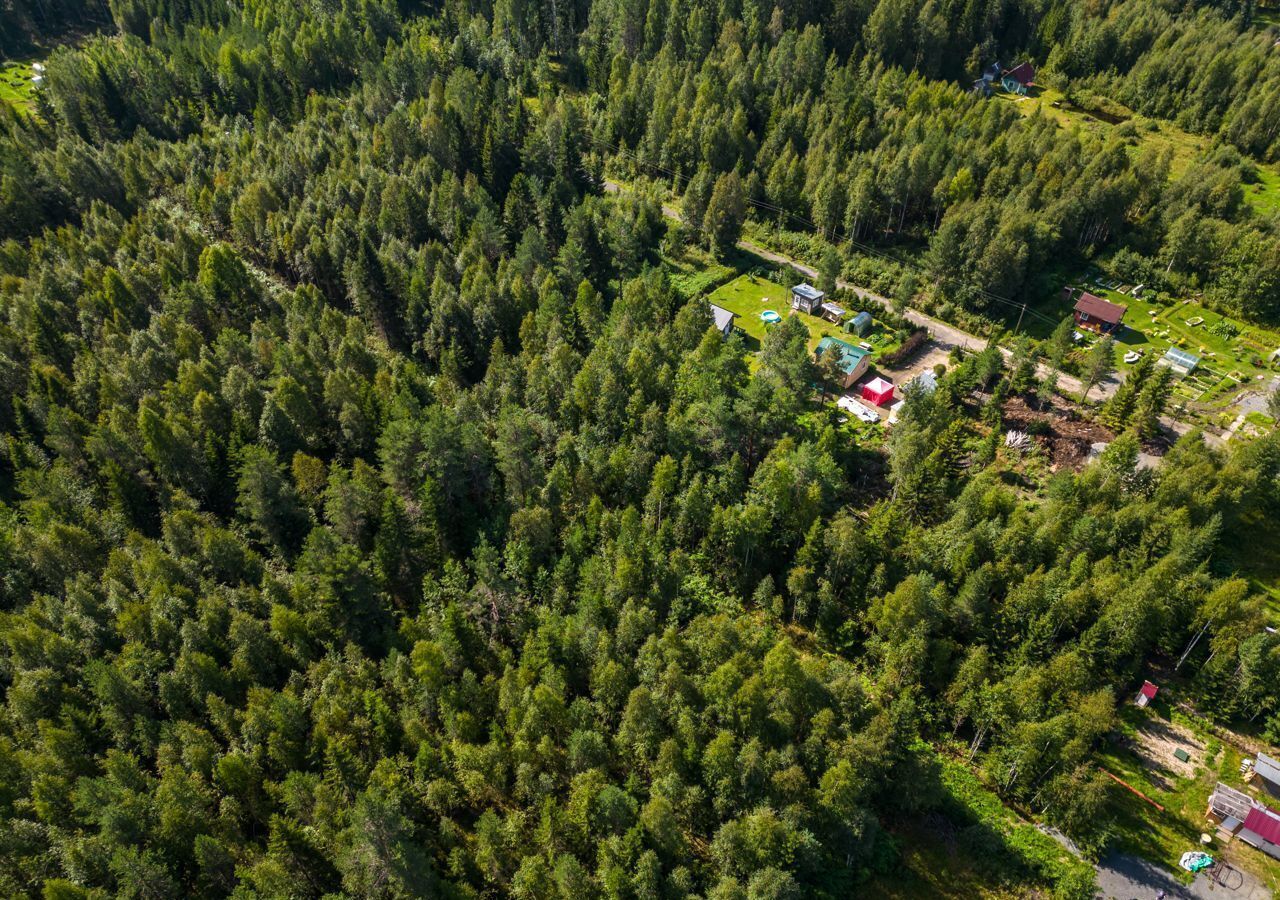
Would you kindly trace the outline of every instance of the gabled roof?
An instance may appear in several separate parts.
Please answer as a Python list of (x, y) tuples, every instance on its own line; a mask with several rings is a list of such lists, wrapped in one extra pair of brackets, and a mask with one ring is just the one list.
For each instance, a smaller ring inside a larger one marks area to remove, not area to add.
[(1255, 759), (1253, 768), (1255, 773), (1265, 780), (1274, 784), (1280, 785), (1280, 762), (1270, 757), (1265, 754), (1259, 753)]
[(868, 355), (867, 351), (830, 336), (826, 336), (821, 339), (816, 349), (816, 354), (820, 356), (828, 352), (829, 347), (839, 354), (839, 366), (846, 375), (851, 374), (862, 360)]
[(1004, 77), (1009, 77), (1024, 85), (1030, 85), (1034, 83), (1035, 75), (1036, 74), (1034, 66), (1027, 60), (1004, 72)]
[(802, 283), (792, 287), (792, 292), (805, 298), (812, 301), (820, 300), (824, 298), (825, 294), (807, 283)]
[(1119, 324), (1127, 312), (1127, 306), (1116, 304), (1084, 291), (1077, 300), (1074, 307), (1077, 312), (1087, 314), (1090, 318), (1113, 324)]
[(1253, 832), (1269, 842), (1275, 844), (1280, 844), (1280, 814), (1265, 807), (1261, 808), (1255, 807), (1249, 813), (1244, 821), (1244, 828)]
[(714, 304), (710, 304), (711, 311), (717, 330), (724, 331), (732, 326), (737, 314)]

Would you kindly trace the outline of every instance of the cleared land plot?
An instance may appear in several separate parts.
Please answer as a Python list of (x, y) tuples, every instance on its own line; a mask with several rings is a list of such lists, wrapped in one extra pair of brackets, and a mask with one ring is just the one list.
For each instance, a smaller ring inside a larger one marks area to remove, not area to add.
[(7, 62), (0, 66), (0, 102), (29, 113), (33, 108), (34, 95), (33, 72), (30, 62)]
[[(760, 317), (762, 312), (772, 310), (782, 317), (791, 315), (789, 289), (754, 274), (745, 274), (720, 287), (709, 296), (710, 302), (737, 314), (736, 326), (746, 335), (748, 350), (759, 351), (768, 326)], [(873, 347), (872, 360), (899, 345), (893, 334), (878, 320), (867, 335), (861, 336), (844, 332), (839, 326), (818, 317), (796, 312), (810, 332), (809, 349), (815, 350), (822, 337), (829, 335), (854, 344), (865, 341)], [(851, 314), (860, 311), (850, 308)]]
[[(1106, 288), (1092, 280), (1070, 282), (1105, 299), (1128, 307), (1125, 331), (1117, 338), (1117, 364), (1124, 369), (1131, 367), (1122, 361), (1125, 352), (1134, 351), (1162, 356), (1172, 345), (1202, 357), (1202, 364), (1180, 393), (1193, 392), (1187, 399), (1208, 401), (1222, 398), (1238, 386), (1262, 384), (1272, 372), (1267, 360), (1271, 352), (1280, 347), (1280, 334), (1224, 316), (1195, 301), (1158, 304), (1147, 298), (1138, 298)], [(1057, 317), (1069, 316), (1072, 306), (1058, 293), (1050, 312)]]
[[(1244, 790), (1238, 771), (1243, 756), (1238, 750), (1217, 740), (1175, 714), (1173, 723), (1152, 709), (1141, 710), (1128, 703), (1121, 710), (1123, 736), (1100, 753), (1100, 765), (1165, 808), (1162, 812), (1118, 785), (1110, 794), (1110, 805), (1116, 820), (1113, 843), (1107, 850), (1135, 854), (1179, 875), (1184, 882), (1191, 877), (1177, 868), (1178, 858), (1188, 850), (1198, 849), (1201, 832), (1214, 833), (1206, 816), (1208, 799), (1218, 781)], [(1204, 849), (1213, 856), (1260, 877), (1264, 884), (1280, 886), (1280, 863), (1236, 841), (1224, 847), (1215, 842)], [(1177, 748), (1171, 744), (1184, 747), (1191, 755), (1190, 775), (1151, 765), (1151, 759)], [(1204, 749), (1181, 744), (1182, 734), (1188, 735)]]

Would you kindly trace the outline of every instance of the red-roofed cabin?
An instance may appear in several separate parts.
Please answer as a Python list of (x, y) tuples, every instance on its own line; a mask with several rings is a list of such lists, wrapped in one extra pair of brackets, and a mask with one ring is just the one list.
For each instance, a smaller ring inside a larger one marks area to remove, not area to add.
[(1154, 699), (1158, 691), (1158, 686), (1149, 681), (1144, 681), (1143, 685), (1136, 699), (1136, 704), (1140, 707), (1146, 707), (1150, 701)]
[(1075, 304), (1073, 312), (1076, 324), (1082, 328), (1104, 334), (1116, 334), (1120, 329), (1127, 310), (1126, 306), (1115, 304), (1087, 292), (1082, 292)]
[(1026, 95), (1028, 91), (1034, 84), (1036, 74), (1034, 66), (1027, 60), (1010, 69), (1005, 71), (1001, 80), (1002, 87), (1007, 91), (1020, 95)]
[(1243, 823), (1243, 827), (1239, 833), (1240, 839), (1276, 859), (1280, 859), (1280, 814), (1268, 808), (1255, 806), (1248, 814)]
[(861, 391), (862, 398), (873, 405), (879, 407), (886, 407), (894, 400), (894, 384), (882, 378), (877, 377), (862, 386)]

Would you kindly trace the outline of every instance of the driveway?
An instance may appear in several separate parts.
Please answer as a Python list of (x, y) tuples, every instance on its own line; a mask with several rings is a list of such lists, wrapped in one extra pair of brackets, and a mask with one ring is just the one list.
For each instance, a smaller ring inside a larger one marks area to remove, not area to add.
[(1113, 853), (1098, 864), (1097, 871), (1099, 892), (1097, 897), (1107, 900), (1154, 900), (1163, 889), (1167, 900), (1273, 900), (1273, 893), (1255, 877), (1244, 871), (1228, 866), (1220, 868), (1216, 880), (1205, 873), (1198, 874), (1190, 885), (1184, 885), (1165, 869), (1138, 857)]

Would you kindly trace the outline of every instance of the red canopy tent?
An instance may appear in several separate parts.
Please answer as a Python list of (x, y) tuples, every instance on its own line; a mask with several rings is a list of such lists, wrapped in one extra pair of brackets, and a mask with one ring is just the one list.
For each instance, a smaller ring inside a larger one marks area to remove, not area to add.
[(894, 400), (894, 384), (882, 378), (877, 377), (861, 387), (861, 395), (863, 399), (878, 407), (888, 406)]

